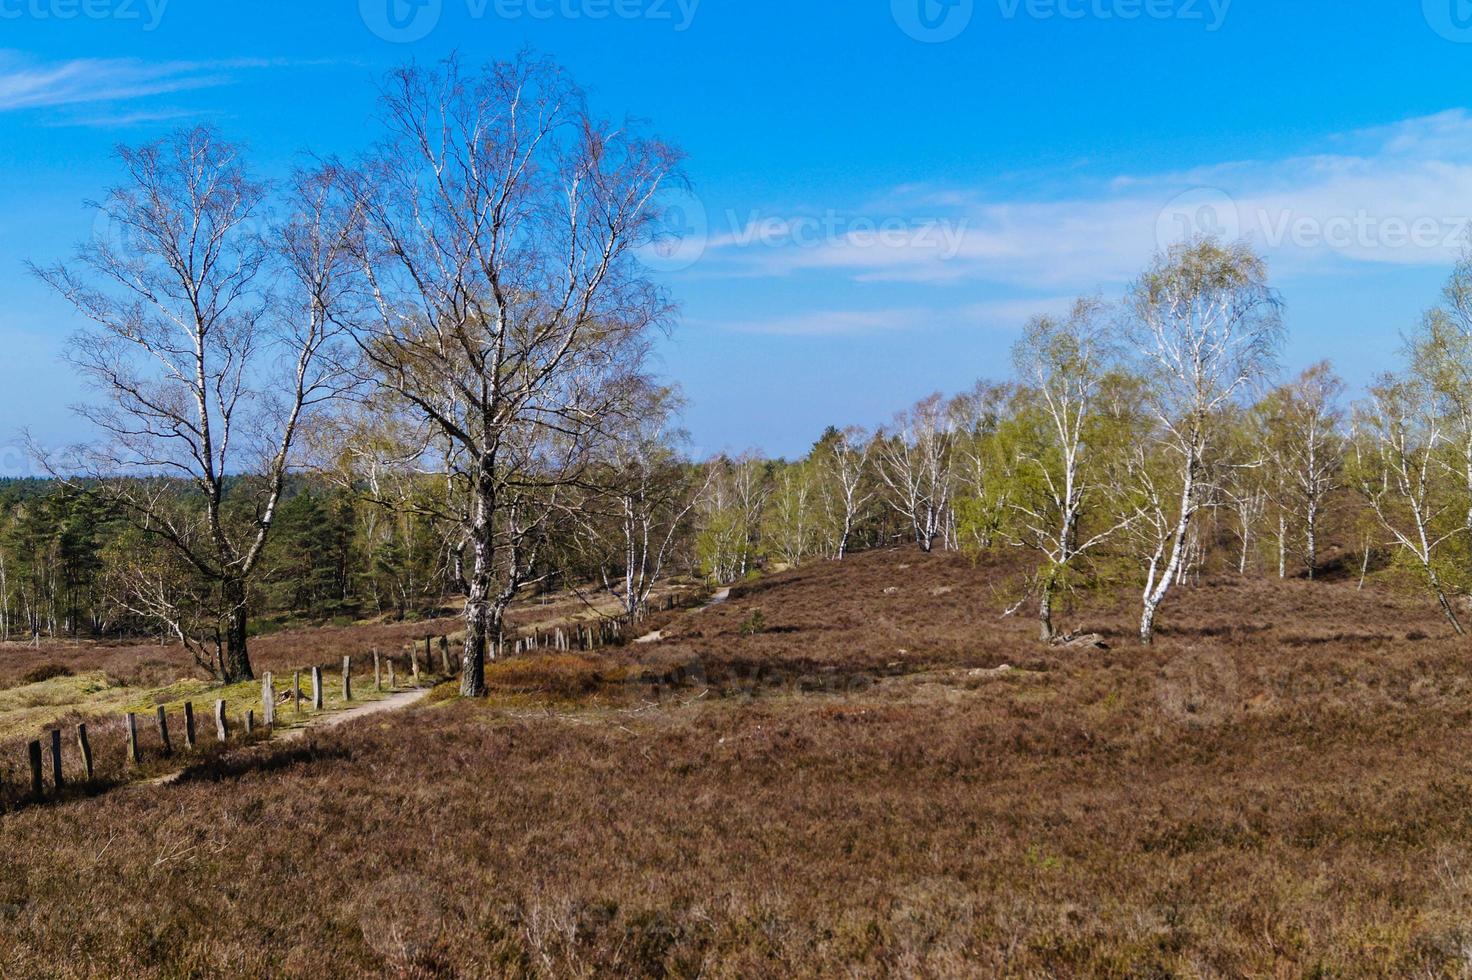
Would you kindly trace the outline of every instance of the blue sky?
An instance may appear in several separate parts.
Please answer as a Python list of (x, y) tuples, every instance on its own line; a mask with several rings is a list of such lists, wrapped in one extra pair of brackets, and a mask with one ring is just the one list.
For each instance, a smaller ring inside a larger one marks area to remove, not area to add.
[[(696, 195), (682, 203), (681, 242), (650, 260), (683, 308), (678, 327), (659, 352), (661, 370), (686, 388), (694, 448), (801, 453), (827, 423), (875, 425), (922, 395), (1009, 373), (1008, 347), (1028, 314), (1060, 308), (1078, 293), (1116, 295), (1156, 248), (1193, 226), (1249, 236), (1265, 251), (1288, 307), (1287, 369), (1329, 356), (1355, 385), (1393, 364), (1400, 335), (1435, 298), (1472, 207), (1472, 5), (1463, 0), (1362, 4), (1308, 0), (837, 0), (796, 4), (744, 0), (0, 0), (0, 445), (23, 425), (52, 445), (85, 435), (66, 407), (83, 396), (61, 356), (75, 317), (24, 273), (22, 261), (59, 259), (92, 230), (85, 206), (117, 176), (110, 150), (201, 119), (248, 143), (262, 172), (282, 174), (303, 151), (352, 154), (370, 139), (376, 80), (394, 64), (458, 52), (471, 61), (506, 56), (529, 44), (568, 65), (604, 114), (636, 114), (685, 148)], [(2, 449), (0, 472), (25, 469), (17, 451)]]

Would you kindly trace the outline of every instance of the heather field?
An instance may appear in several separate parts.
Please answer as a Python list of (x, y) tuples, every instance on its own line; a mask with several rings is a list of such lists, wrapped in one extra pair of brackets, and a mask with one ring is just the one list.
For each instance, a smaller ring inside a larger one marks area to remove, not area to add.
[[(459, 701), (447, 684), (419, 704), (285, 742), (243, 744), (196, 759), (175, 784), (106, 786), (0, 816), (0, 973), (7, 977), (384, 975), (389, 976), (1461, 976), (1471, 957), (1472, 722), (1465, 650), (1422, 599), (1378, 583), (1211, 579), (1177, 594), (1155, 649), (1132, 643), (1130, 601), (1067, 610), (1068, 625), (1100, 634), (1111, 648), (1043, 649), (1026, 616), (1003, 617), (1010, 567), (906, 550), (880, 550), (744, 583), (721, 605), (666, 617), (660, 641), (581, 653), (536, 652), (492, 666), (486, 701)], [(98, 647), (99, 669), (127, 671), (125, 650)]]

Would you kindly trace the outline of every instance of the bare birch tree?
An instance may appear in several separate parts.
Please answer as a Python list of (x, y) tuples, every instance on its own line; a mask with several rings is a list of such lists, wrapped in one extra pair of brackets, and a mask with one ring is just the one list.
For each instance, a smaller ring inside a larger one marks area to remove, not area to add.
[(870, 476), (870, 456), (873, 442), (868, 433), (859, 427), (848, 427), (836, 433), (822, 444), (814, 462), (822, 471), (822, 501), (832, 535), (830, 556), (841, 562), (847, 555), (856, 524), (874, 496)]
[(938, 393), (921, 401), (909, 410), (898, 414), (891, 430), (881, 435), (876, 448), (881, 479), (887, 489), (890, 504), (910, 525), (913, 538), (923, 551), (930, 552), (944, 532), (950, 506), (953, 431), (946, 402)]
[(600, 462), (593, 479), (595, 486), (579, 509), (580, 541), (593, 555), (603, 590), (618, 601), (623, 615), (632, 620), (642, 617), (653, 589), (662, 581), (701, 492), (701, 470), (681, 455), (680, 446), (686, 436), (674, 426), (680, 402), (675, 390), (652, 388), (624, 427), (609, 432), (598, 448)]
[(1150, 479), (1145, 498), (1153, 501), (1149, 523), (1161, 531), (1147, 552), (1139, 636), (1146, 646), (1153, 641), (1158, 609), (1184, 569), (1193, 520), (1208, 496), (1207, 465), (1216, 414), (1264, 375), (1273, 362), (1282, 332), (1279, 299), (1268, 285), (1266, 265), (1245, 243), (1226, 245), (1209, 238), (1179, 244), (1157, 259), (1131, 290), (1127, 328), (1156, 422), (1158, 446), (1174, 461), (1175, 477), (1169, 490), (1157, 479)]
[(1457, 635), (1466, 633), (1449, 599), (1445, 548), (1468, 533), (1459, 513), (1457, 495), (1448, 493), (1442, 481), (1446, 473), (1441, 457), (1446, 448), (1446, 437), (1434, 393), (1420, 382), (1383, 377), (1355, 414), (1354, 461), (1353, 480), (1384, 530), (1391, 536), (1400, 552), (1412, 559)]
[(1316, 578), (1319, 568), (1319, 531), (1327, 499), (1338, 487), (1343, 464), (1342, 413), (1339, 403), (1344, 387), (1328, 362), (1320, 362), (1303, 371), (1297, 379), (1283, 389), (1282, 403), (1284, 430), (1282, 441), (1284, 468), (1303, 531), (1303, 563), (1309, 579)]
[(730, 582), (746, 575), (752, 566), (761, 537), (763, 515), (771, 490), (767, 464), (752, 450), (735, 459), (722, 455), (706, 464), (709, 474), (698, 500), (700, 530), (697, 537), (698, 558), (706, 575), (716, 582)]
[(460, 691), (467, 696), (482, 695), (489, 646), (501, 633), (504, 611), (541, 559), (549, 522), (568, 501), (558, 489), (575, 483), (590, 463), (590, 447), (610, 417), (624, 411), (641, 386), (649, 331), (665, 319), (669, 307), (638, 261), (638, 251), (657, 236), (660, 188), (677, 179), (678, 153), (664, 142), (593, 117), (577, 87), (551, 62), (525, 56), (469, 72), (453, 59), (434, 69), (407, 67), (389, 77), (381, 106), (389, 137), (362, 174), (345, 171), (347, 195), (366, 212), (362, 272), (373, 303), (355, 332), (369, 375), (434, 426), (447, 447), (443, 464), (464, 489), (463, 531), (469, 557), (465, 574), (467, 642)]
[(1055, 640), (1054, 597), (1081, 559), (1110, 539), (1131, 521), (1134, 515), (1117, 516), (1104, 506), (1112, 487), (1106, 454), (1121, 449), (1107, 437), (1108, 422), (1100, 411), (1101, 392), (1109, 380), (1114, 353), (1101, 302), (1085, 299), (1078, 301), (1066, 318), (1040, 317), (1030, 321), (1014, 350), (1014, 362), (1023, 386), (1017, 419), (1024, 433), (1018, 441), (1019, 475), (1010, 503), (1013, 516), (1008, 524), (1018, 541), (1042, 555), (1044, 564), (1037, 581), (1040, 637), (1044, 643)]
[(77, 451), (87, 477), (139, 528), (173, 552), (197, 581), (183, 597), (162, 578), (139, 580), (134, 609), (163, 621), (201, 665), (226, 682), (253, 676), (247, 649), (248, 592), (268, 540), (304, 417), (339, 393), (338, 378), (327, 355), (339, 333), (331, 318), (349, 259), (347, 227), (318, 173), (297, 177), (282, 225), (265, 234), (269, 186), (251, 177), (240, 148), (201, 126), (136, 149), (119, 150), (127, 180), (95, 206), (116, 235), (100, 235), (80, 247), (73, 263), (31, 268), (90, 321), (72, 344), (73, 360), (88, 379), (96, 400), (78, 408), (104, 439)]

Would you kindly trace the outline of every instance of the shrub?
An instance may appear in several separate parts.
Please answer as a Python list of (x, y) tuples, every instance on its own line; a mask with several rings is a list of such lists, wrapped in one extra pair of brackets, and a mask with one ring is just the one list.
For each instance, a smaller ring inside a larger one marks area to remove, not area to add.
[(761, 609), (756, 609), (740, 624), (740, 636), (749, 637), (759, 634), (765, 630), (765, 618)]
[(49, 662), (33, 668), (23, 675), (23, 681), (27, 684), (34, 684), (60, 677), (68, 677), (73, 675), (73, 671), (65, 665), (54, 662)]

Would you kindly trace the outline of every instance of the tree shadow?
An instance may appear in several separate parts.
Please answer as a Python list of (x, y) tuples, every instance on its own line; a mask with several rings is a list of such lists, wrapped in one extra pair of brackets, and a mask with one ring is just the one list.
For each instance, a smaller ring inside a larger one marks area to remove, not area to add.
[(236, 780), (250, 774), (274, 773), (298, 766), (351, 759), (351, 753), (340, 744), (321, 745), (311, 740), (281, 749), (274, 749), (267, 743), (252, 751), (235, 753), (211, 759), (186, 768), (172, 783), (176, 784), (221, 782)]

